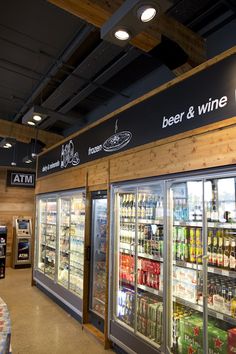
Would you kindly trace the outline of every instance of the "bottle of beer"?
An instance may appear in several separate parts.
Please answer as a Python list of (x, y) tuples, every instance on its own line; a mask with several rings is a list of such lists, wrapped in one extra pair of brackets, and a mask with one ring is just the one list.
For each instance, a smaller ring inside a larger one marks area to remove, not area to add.
[(229, 266), (230, 252), (229, 242), (229, 239), (226, 238), (225, 240), (224, 247), (224, 259), (223, 264), (225, 269), (226, 267), (228, 270)]
[(121, 207), (120, 214), (121, 220), (125, 221), (124, 220), (125, 216), (125, 212), (126, 198), (126, 194), (123, 194), (121, 198), (121, 204), (120, 209)]
[(131, 221), (132, 209), (133, 202), (132, 199), (132, 194), (129, 194), (127, 198), (128, 198), (128, 201), (126, 206), (127, 210), (127, 214), (126, 219), (127, 217), (128, 221)]
[(210, 235), (208, 232), (208, 248), (207, 252), (208, 256), (208, 265), (211, 266), (212, 264), (212, 240)]
[(212, 253), (211, 251), (212, 255), (212, 266), (217, 266), (217, 260), (218, 246), (218, 242), (216, 233), (213, 237)]
[(219, 242), (218, 248), (217, 259), (217, 266), (219, 267), (223, 267), (224, 264), (223, 263), (224, 256), (223, 245), (223, 240), (222, 235), (221, 233), (218, 240)]
[(135, 222), (136, 212), (136, 204), (135, 195), (132, 195), (132, 199), (131, 212), (131, 222)]
[(146, 205), (146, 218), (147, 220), (151, 220), (152, 218), (152, 214), (153, 210), (152, 205), (152, 196), (150, 195), (148, 195)]
[(236, 259), (235, 244), (235, 240), (232, 239), (231, 242), (230, 258), (229, 264), (230, 270), (235, 270), (236, 264)]
[(146, 219), (146, 196), (144, 193), (143, 196), (141, 203), (141, 214), (140, 212), (141, 219)]

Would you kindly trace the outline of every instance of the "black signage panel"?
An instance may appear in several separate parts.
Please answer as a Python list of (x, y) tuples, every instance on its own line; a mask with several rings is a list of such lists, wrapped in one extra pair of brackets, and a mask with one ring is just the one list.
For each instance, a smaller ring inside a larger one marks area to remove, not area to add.
[(42, 177), (52, 173), (83, 164), (87, 162), (154, 141), (171, 136), (231, 117), (236, 116), (236, 55), (232, 55), (208, 68), (130, 108), (108, 120), (88, 130), (74, 138), (40, 156), (38, 160), (38, 177)]
[(18, 261), (29, 261), (30, 257), (30, 242), (29, 238), (22, 239), (22, 238), (18, 240), (17, 260)]
[(24, 171), (23, 172), (17, 171), (8, 170), (7, 173), (7, 186), (10, 187), (21, 187), (34, 188), (35, 186), (35, 173), (33, 172), (29, 173)]

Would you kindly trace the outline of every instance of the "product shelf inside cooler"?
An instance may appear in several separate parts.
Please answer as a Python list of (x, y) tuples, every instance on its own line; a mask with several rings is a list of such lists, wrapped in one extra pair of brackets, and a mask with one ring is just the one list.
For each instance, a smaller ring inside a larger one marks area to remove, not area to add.
[(157, 290), (153, 288), (143, 285), (138, 284), (137, 287), (137, 288), (145, 291), (151, 293), (160, 297), (163, 297), (163, 292), (159, 290)]
[[(208, 313), (210, 316), (224, 321), (235, 326), (236, 326), (236, 318), (234, 318), (232, 317), (216, 311), (212, 309), (208, 308)], [(175, 296), (173, 296), (173, 300), (177, 303), (185, 306), (192, 309), (202, 313), (203, 311), (203, 306), (196, 303), (193, 303), (182, 298)]]
[[(137, 219), (137, 224), (138, 224), (142, 225), (147, 224), (149, 225), (154, 224), (158, 226), (162, 226), (163, 228), (163, 221), (158, 220), (144, 219)], [(136, 221), (131, 221), (128, 219), (123, 219), (119, 222), (122, 224), (128, 224), (135, 225), (136, 223)]]
[(102, 300), (94, 296), (93, 297), (93, 301), (96, 301), (104, 305), (105, 305), (105, 301)]
[(41, 243), (42, 246), (50, 248), (55, 250), (57, 248), (53, 245), (52, 245), (45, 243)]
[[(208, 266), (207, 271), (209, 272), (207, 273), (212, 273), (225, 276), (232, 278), (236, 278), (236, 271), (231, 271), (224, 269), (220, 269), (222, 268)], [(199, 271), (203, 269), (202, 265), (200, 264), (193, 263), (181, 261), (175, 261), (174, 259), (173, 264), (174, 265), (185, 268), (197, 270)]]
[[(207, 227), (210, 228), (229, 229), (235, 229), (235, 232), (231, 233), (236, 235), (236, 222), (232, 223), (226, 222), (207, 222)], [(175, 220), (173, 225), (176, 226), (181, 226), (186, 227), (184, 226), (197, 227), (202, 227), (203, 223), (202, 221), (177, 221)]]

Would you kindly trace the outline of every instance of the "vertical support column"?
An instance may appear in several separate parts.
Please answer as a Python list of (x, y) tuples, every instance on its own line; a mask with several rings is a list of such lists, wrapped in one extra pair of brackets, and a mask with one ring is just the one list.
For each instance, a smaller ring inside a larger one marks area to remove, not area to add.
[(83, 308), (82, 323), (88, 323), (89, 319), (88, 313), (89, 305), (89, 284), (90, 264), (90, 260), (89, 256), (90, 244), (91, 240), (90, 239), (90, 232), (91, 210), (91, 194), (88, 189), (88, 171), (87, 169), (85, 176), (85, 191), (86, 195), (85, 204), (85, 226), (84, 247), (84, 262), (83, 283)]
[(108, 337), (109, 331), (109, 276), (110, 258), (109, 260), (110, 254), (110, 244), (111, 232), (110, 234), (111, 228), (110, 220), (111, 208), (111, 201), (110, 180), (110, 160), (108, 160), (107, 175), (107, 219), (106, 240), (106, 289), (105, 304), (105, 308), (104, 329), (104, 348), (107, 349), (111, 348), (111, 342)]
[(171, 353), (172, 341), (173, 317), (173, 312), (172, 303), (173, 299), (172, 292), (173, 266), (172, 262), (173, 252), (173, 199), (173, 193), (171, 189), (171, 182), (169, 183), (164, 183), (164, 194), (166, 198), (164, 205), (165, 205), (164, 212), (164, 221), (165, 239), (164, 246), (163, 269), (163, 298), (164, 302), (163, 304), (164, 308), (164, 312), (163, 316), (164, 320), (164, 342), (163, 344), (164, 348), (164, 352)]
[(208, 288), (207, 290), (208, 274), (207, 268), (208, 266), (207, 245), (207, 220), (205, 196), (205, 180), (202, 180), (202, 188), (203, 194), (202, 192), (203, 210), (203, 220), (202, 218), (203, 226), (202, 232), (203, 248), (203, 349), (204, 353), (208, 353)]
[(38, 217), (37, 213), (38, 213), (36, 206), (37, 201), (37, 197), (35, 195), (34, 197), (34, 210), (31, 225), (31, 241), (30, 239), (31, 245), (31, 286), (35, 286), (36, 284), (35, 280), (34, 279), (34, 273), (35, 263), (37, 260), (37, 256), (38, 252), (36, 246), (35, 247), (36, 238), (37, 234), (38, 236), (38, 224), (37, 226)]

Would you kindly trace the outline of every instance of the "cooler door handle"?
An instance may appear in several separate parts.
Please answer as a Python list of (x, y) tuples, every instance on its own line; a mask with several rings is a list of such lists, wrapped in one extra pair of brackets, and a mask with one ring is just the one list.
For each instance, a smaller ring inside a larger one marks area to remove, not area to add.
[(92, 247), (88, 246), (86, 248), (86, 261), (90, 261), (91, 257), (91, 248)]

